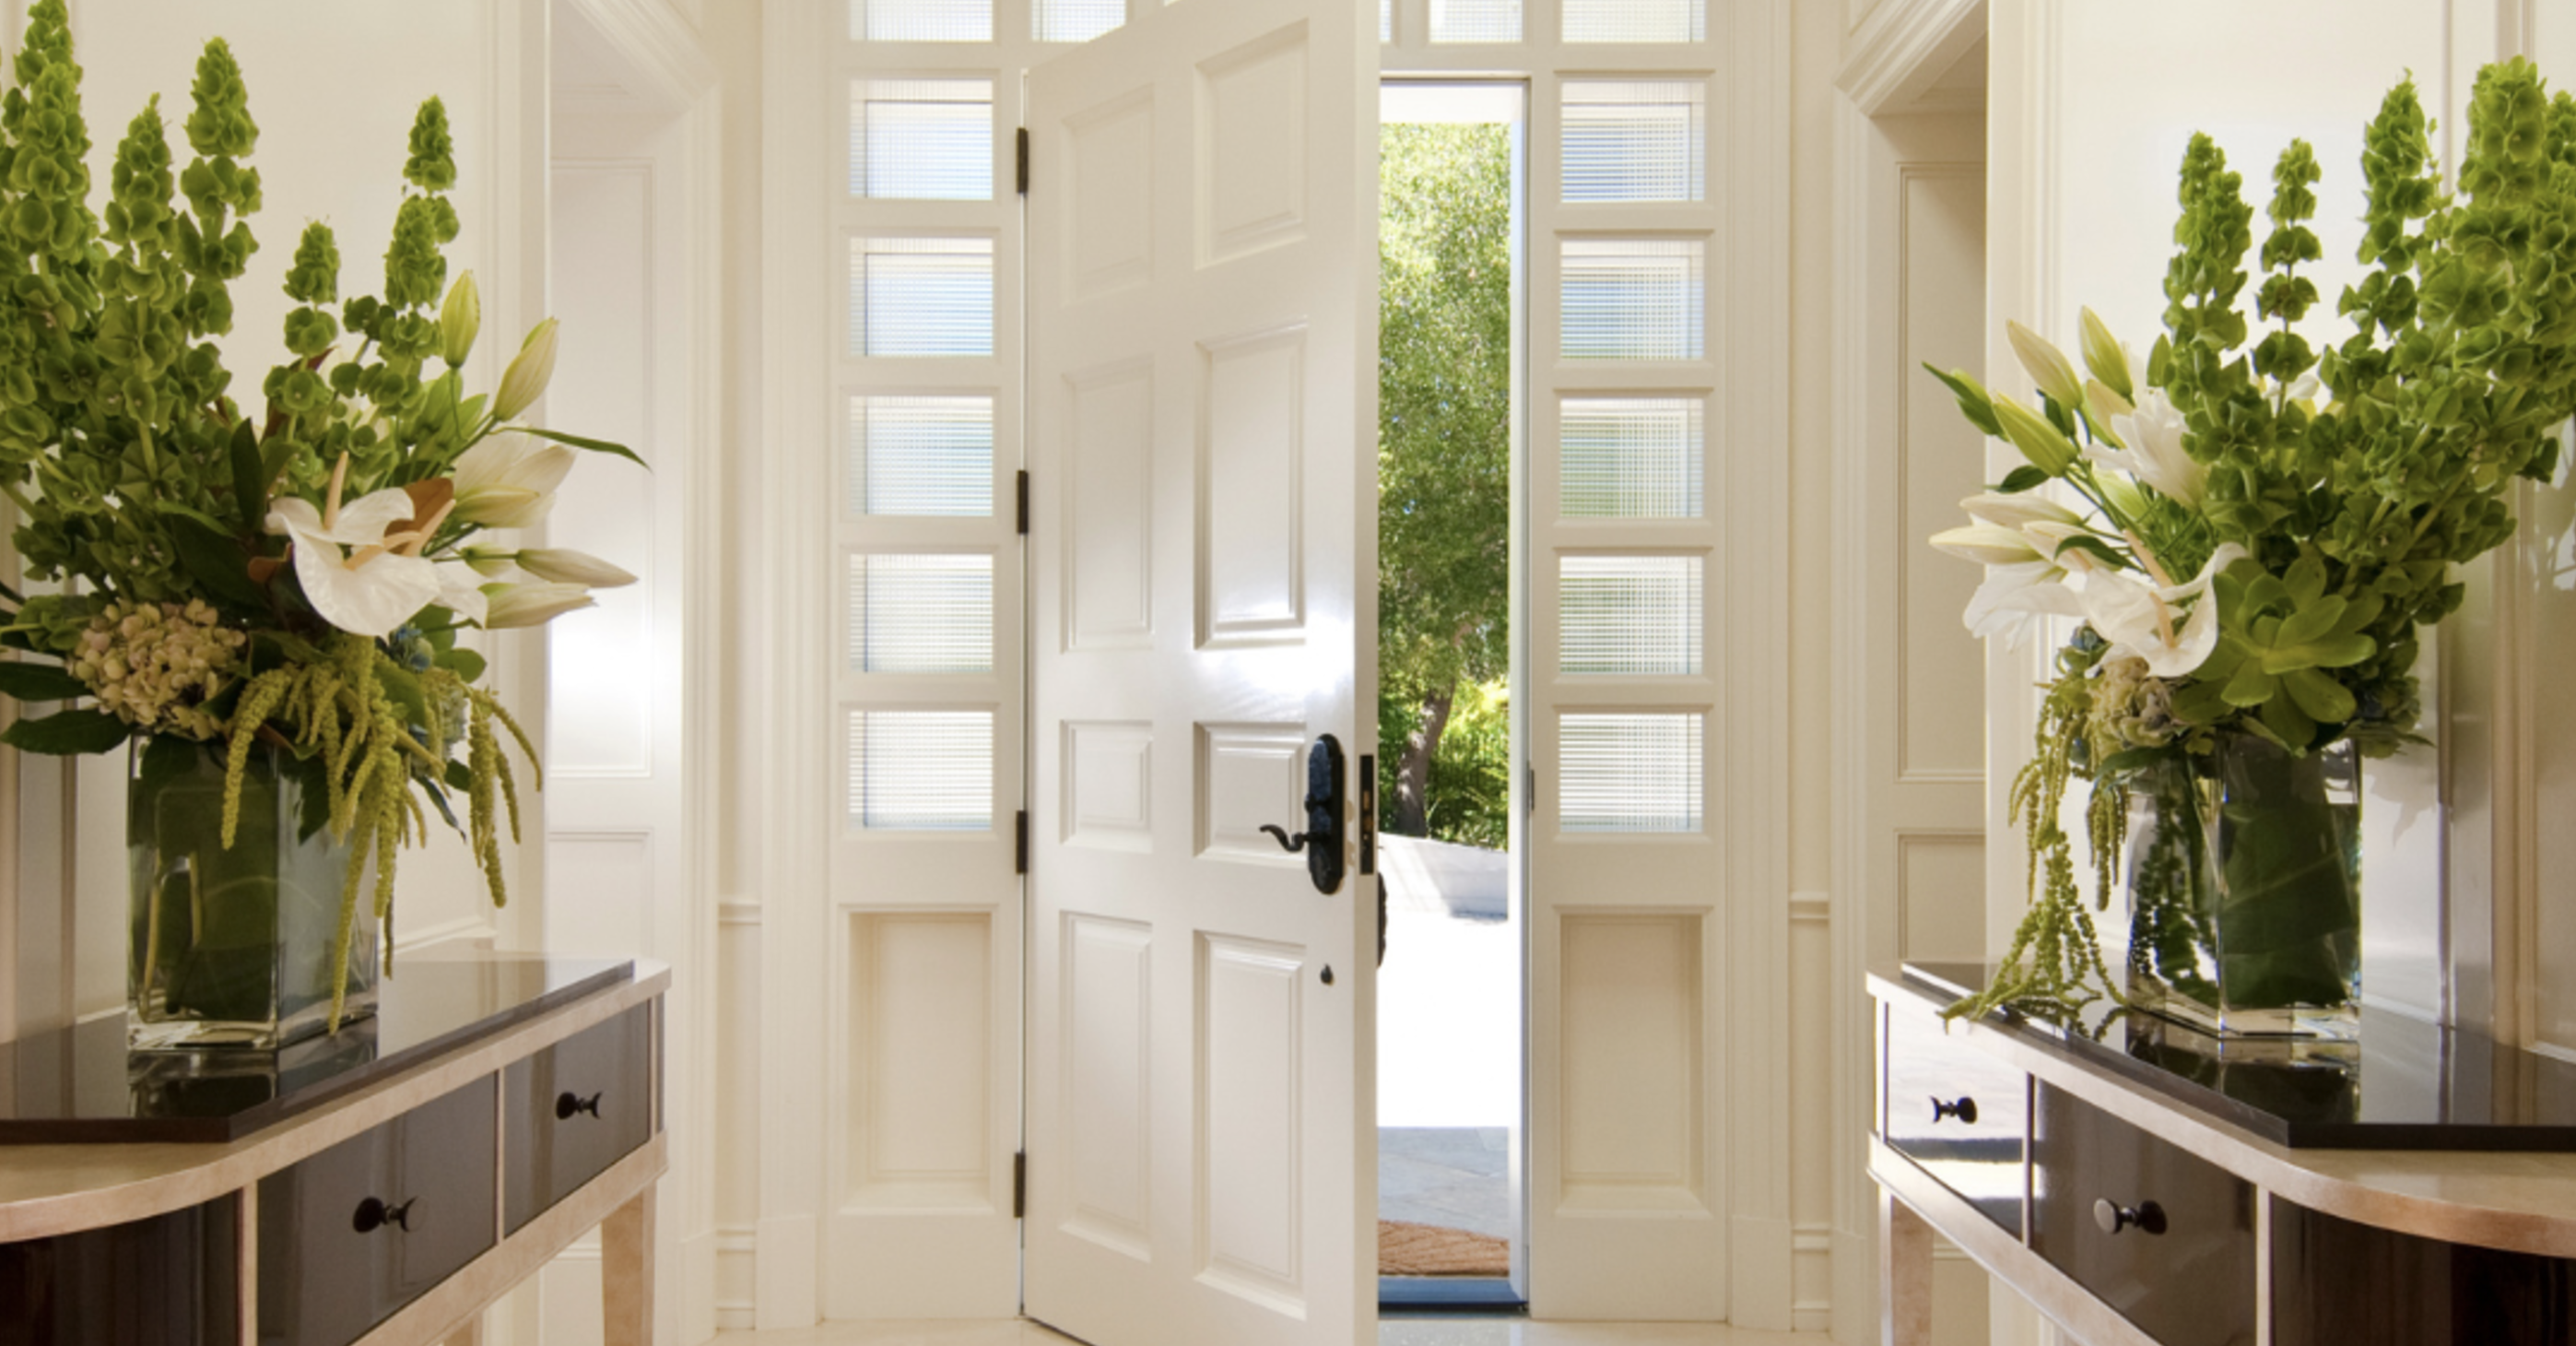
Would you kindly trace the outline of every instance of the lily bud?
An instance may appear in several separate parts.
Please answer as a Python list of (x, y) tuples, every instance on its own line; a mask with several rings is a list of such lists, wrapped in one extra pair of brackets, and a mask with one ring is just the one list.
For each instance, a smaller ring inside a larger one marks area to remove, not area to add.
[(2135, 392), (2126, 351), (2097, 313), (2087, 307), (2081, 310), (2081, 346), (2086, 365), (2095, 378), (2125, 400), (2134, 400)]
[(2083, 394), (2072, 365), (2058, 348), (2018, 322), (2007, 321), (2007, 334), (2015, 353), (2042, 393), (2071, 410), (2083, 406)]
[(485, 439), (460, 456), (455, 465), (455, 507), (452, 517), (459, 522), (494, 528), (531, 527), (543, 521), (551, 507), (556, 489), (574, 465), (574, 451), (559, 445), (538, 445), (524, 435), (508, 434)]
[(562, 548), (531, 548), (520, 551), (515, 558), (518, 567), (539, 579), (580, 585), (595, 589), (620, 587), (634, 583), (637, 577), (612, 564), (574, 549)]
[(2116, 448), (2128, 447), (2113, 428), (2115, 420), (2131, 416), (2135, 409), (2126, 396), (2110, 388), (2097, 378), (2086, 382), (2086, 417), (2095, 434)]
[(530, 331), (520, 352), (507, 367), (493, 405), (493, 414), (502, 422), (513, 420), (541, 396), (550, 380), (556, 357), (557, 341), (557, 319), (547, 318)]
[(459, 554), (459, 558), (476, 573), (487, 579), (500, 579), (513, 569), (517, 554), (513, 551), (477, 546), (466, 546)]
[(2077, 457), (2076, 447), (2066, 436), (2039, 414), (2007, 397), (1999, 396), (1994, 399), (1994, 409), (2005, 436), (2034, 465), (2051, 478), (2062, 477)]
[(441, 308), (440, 325), (442, 340), (442, 358), (450, 368), (460, 367), (466, 360), (475, 341), (480, 323), (479, 296), (471, 271), (461, 274), (448, 293)]
[(2002, 528), (2017, 529), (2038, 523), (2081, 524), (2081, 518), (2071, 510), (2042, 498), (2035, 491), (2007, 494), (1988, 492), (1968, 497), (1960, 502), (1963, 509), (1976, 521)]
[(570, 583), (488, 584), (483, 589), (489, 600), (484, 626), (493, 630), (541, 625), (565, 613), (595, 605), (586, 587)]
[(1928, 540), (1932, 546), (1954, 556), (1989, 565), (2009, 565), (2049, 560), (2022, 530), (1985, 524), (1974, 524), (1937, 532)]

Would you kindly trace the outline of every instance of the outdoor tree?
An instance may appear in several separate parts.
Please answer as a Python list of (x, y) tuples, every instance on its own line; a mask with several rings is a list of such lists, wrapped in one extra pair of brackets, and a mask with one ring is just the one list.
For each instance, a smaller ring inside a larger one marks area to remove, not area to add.
[[(1393, 803), (1387, 831), (1499, 847), (1504, 841), (1509, 760), (1501, 682), (1507, 670), (1510, 375), (1510, 166), (1506, 126), (1388, 125), (1382, 138), (1379, 520), (1380, 742), (1401, 749), (1381, 755), (1381, 790)], [(1449, 732), (1463, 718), (1474, 732)]]

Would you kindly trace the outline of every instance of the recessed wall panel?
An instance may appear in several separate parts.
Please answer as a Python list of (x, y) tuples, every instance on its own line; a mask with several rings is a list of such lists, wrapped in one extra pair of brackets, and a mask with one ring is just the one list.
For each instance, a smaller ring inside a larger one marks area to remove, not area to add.
[(1288, 1313), (1303, 1309), (1301, 1189), (1302, 1107), (1301, 948), (1202, 933), (1199, 938), (1198, 1023), (1195, 1111), (1201, 1135), (1198, 1175), (1197, 1241), (1201, 1280)]
[(1701, 916), (1696, 913), (1567, 913), (1561, 927), (1560, 1203), (1571, 1210), (1669, 1210), (1700, 1207), (1699, 1118), (1703, 1071), (1701, 1059)]
[(1205, 646), (1294, 640), (1303, 623), (1302, 486), (1305, 465), (1304, 386), (1305, 331), (1303, 326), (1203, 348), (1197, 536), (1200, 640)]
[(990, 1139), (993, 1022), (991, 916), (978, 912), (854, 913), (849, 919), (849, 1152), (846, 1204), (874, 1208), (990, 1210), (992, 1202)]
[[(1979, 566), (1943, 565), (1922, 539), (1960, 519), (1959, 499), (1981, 490), (1984, 442), (1937, 380), (1920, 376), (1903, 379), (1903, 409), (1892, 467), (1901, 490), (1898, 532), (1906, 551), (1892, 573), (1897, 589), (1898, 773), (1906, 781), (1981, 781), (1986, 767), (1983, 717), (1955, 712), (1983, 701), (1985, 648), (1958, 620), (1985, 573)], [(1985, 176), (1979, 168), (1907, 171), (1901, 213), (1904, 350), (1956, 350), (1982, 339)]]
[(1057, 1017), (1063, 1037), (1059, 1059), (1063, 1065), (1060, 1129), (1067, 1141), (1068, 1231), (1142, 1260), (1150, 1260), (1151, 1135), (1148, 1086), (1151, 1057), (1151, 929), (1143, 924), (1067, 912), (1062, 943), (1064, 1002)]
[(1067, 844), (1113, 850), (1148, 852), (1152, 845), (1151, 788), (1152, 726), (1143, 722), (1096, 722), (1068, 721), (1063, 724), (1064, 744), (1062, 760), (1065, 777), (1063, 799), (1064, 839)]
[(1140, 285), (1150, 279), (1153, 250), (1153, 102), (1151, 88), (1137, 90), (1066, 119), (1064, 126), (1071, 229), (1065, 234), (1067, 302), (1080, 301)]
[(1294, 833), (1303, 831), (1305, 729), (1302, 724), (1205, 724), (1197, 728), (1197, 843), (1200, 854), (1277, 864), (1299, 863), (1259, 828), (1268, 823)]
[(1197, 186), (1198, 255), (1202, 265), (1216, 264), (1304, 237), (1307, 217), (1306, 72), (1308, 35), (1302, 21), (1201, 65), (1199, 84), (1200, 105)]
[(1066, 499), (1071, 506), (1062, 522), (1067, 649), (1137, 648), (1151, 642), (1152, 377), (1148, 363), (1136, 361), (1070, 377)]
[(1984, 840), (1982, 834), (1965, 835), (1916, 833), (1896, 837), (1901, 957), (1917, 960), (1978, 960), (1984, 956)]

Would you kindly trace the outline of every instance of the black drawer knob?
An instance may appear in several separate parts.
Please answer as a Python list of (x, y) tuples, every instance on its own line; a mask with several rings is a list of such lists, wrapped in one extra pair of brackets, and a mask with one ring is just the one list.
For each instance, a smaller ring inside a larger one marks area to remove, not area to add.
[(2149, 1235), (2162, 1235), (2168, 1230), (2165, 1214), (2157, 1203), (2151, 1200), (2141, 1202), (2134, 1207), (2123, 1207), (2103, 1197), (2093, 1204), (2093, 1214), (2096, 1225), (2106, 1234), (2115, 1235), (2132, 1226)]
[(397, 1205), (389, 1205), (377, 1197), (368, 1197), (359, 1204), (354, 1214), (352, 1224), (357, 1233), (366, 1234), (388, 1225), (396, 1226), (409, 1233), (408, 1218), (418, 1198), (408, 1199)]
[(586, 1113), (594, 1118), (600, 1117), (599, 1106), (602, 1095), (596, 1092), (585, 1098), (568, 1091), (559, 1095), (555, 1105), (555, 1114), (559, 1120), (568, 1120), (576, 1115)]
[(1955, 1118), (1964, 1124), (1973, 1125), (1978, 1121), (1978, 1107), (1972, 1096), (1962, 1096), (1954, 1102), (1946, 1102), (1936, 1097), (1932, 1098), (1932, 1121), (1936, 1124), (1947, 1118)]

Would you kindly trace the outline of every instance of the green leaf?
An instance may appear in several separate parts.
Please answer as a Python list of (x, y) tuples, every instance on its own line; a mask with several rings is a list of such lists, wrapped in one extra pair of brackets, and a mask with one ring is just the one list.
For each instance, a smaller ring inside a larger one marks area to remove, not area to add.
[(0, 692), (23, 702), (41, 702), (66, 700), (90, 694), (89, 687), (78, 678), (59, 666), (30, 662), (0, 661)]
[(2338, 724), (2351, 719), (2357, 707), (2354, 695), (2332, 677), (2311, 667), (2295, 671), (2283, 677), (2283, 686), (2302, 711), (2320, 723)]
[(2338, 595), (2328, 595), (2309, 604), (2298, 607), (2284, 619), (2275, 643), (2284, 647), (2303, 645), (2325, 636), (2336, 628), (2345, 614), (2347, 601)]
[(2097, 779), (2119, 777), (2176, 756), (2178, 751), (2176, 747), (2168, 745), (2160, 747), (2134, 747), (2107, 756), (2095, 767)]
[(2132, 565), (2127, 559), (2100, 538), (2087, 534), (2070, 534), (2055, 550), (2051, 558), (2061, 557), (2069, 550), (2079, 550), (2091, 555), (2113, 569), (2132, 569)]
[(2026, 464), (2012, 470), (1994, 489), (2003, 494), (2017, 494), (2036, 488), (2049, 480), (2047, 474), (2034, 466)]
[(127, 742), (131, 727), (110, 713), (93, 708), (80, 708), (37, 719), (19, 721), (0, 734), (0, 743), (31, 753), (54, 756), (106, 753)]
[(2282, 578), (2289, 601), (2295, 609), (2304, 609), (2318, 602), (2324, 590), (2325, 576), (2322, 562), (2313, 554), (2303, 554)]
[(457, 648), (440, 652), (434, 660), (438, 665), (449, 669), (464, 681), (471, 683), (479, 680), (485, 671), (487, 664), (484, 656), (471, 648)]
[(2343, 668), (2362, 662), (2376, 652), (2376, 642), (2366, 634), (2336, 635), (2298, 645), (2284, 645), (2263, 653), (2260, 662), (2266, 671), (2275, 674), (2285, 674), (2304, 668)]
[(2260, 723), (2277, 735), (2283, 744), (2295, 750), (2304, 750), (2313, 743), (2317, 730), (2317, 723), (2301, 709), (2293, 698), (2288, 696), (2275, 696), (2264, 703), (2260, 712)]
[(2240, 665), (2224, 687), (2222, 695), (2227, 703), (2241, 708), (2265, 704), (2273, 699), (2278, 689), (2278, 678), (2266, 671), (2261, 660), (2249, 659)]
[(264, 613), (270, 605), (266, 587), (252, 581), (248, 571), (249, 555), (236, 538), (215, 528), (193, 514), (165, 511), (181, 563), (191, 578), (219, 602)]
[(265, 521), (267, 497), (259, 448), (250, 422), (246, 419), (237, 423), (229, 448), (229, 454), (236, 508), (241, 530), (245, 534), (258, 533)]
[(592, 439), (535, 427), (520, 427), (525, 433), (590, 451), (605, 453), (623, 458), (649, 470), (649, 465), (630, 449), (625, 446), (608, 441)]
[(388, 697), (403, 715), (407, 726), (426, 726), (430, 719), (425, 694), (419, 679), (407, 669), (387, 659), (379, 658), (377, 669), (377, 677)]

